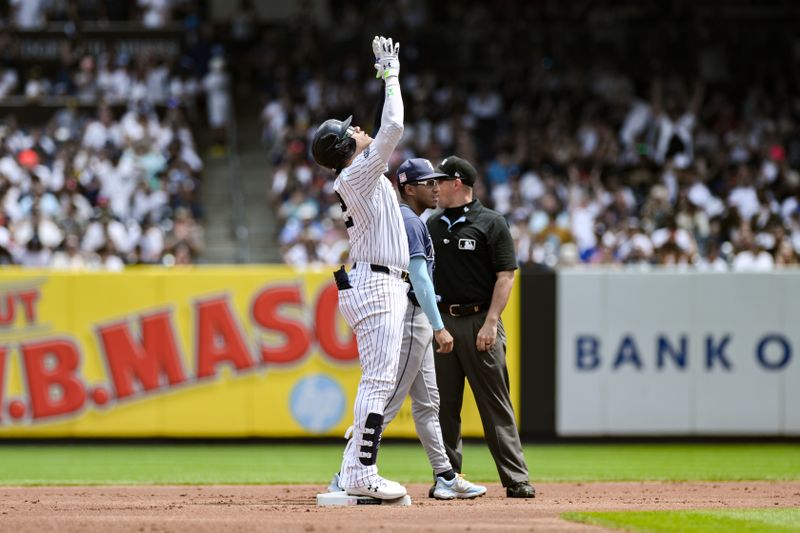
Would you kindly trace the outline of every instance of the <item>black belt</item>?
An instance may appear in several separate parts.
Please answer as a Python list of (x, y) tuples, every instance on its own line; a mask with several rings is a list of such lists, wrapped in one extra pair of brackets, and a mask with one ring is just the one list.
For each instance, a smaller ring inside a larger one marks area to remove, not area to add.
[[(381, 265), (375, 264), (370, 264), (370, 269), (374, 272), (379, 272), (384, 273), (390, 275), (394, 275), (392, 271), (389, 267)], [(409, 282), (409, 276), (408, 272), (400, 270), (396, 270), (395, 272), (400, 272), (396, 275), (405, 282)]]
[(438, 306), (439, 310), (453, 317), (465, 316), (479, 313), (488, 310), (491, 304), (487, 303), (454, 304), (439, 303)]
[(408, 298), (413, 305), (418, 307), (422, 307), (421, 306), (416, 297), (414, 293), (410, 292), (408, 293), (407, 294)]

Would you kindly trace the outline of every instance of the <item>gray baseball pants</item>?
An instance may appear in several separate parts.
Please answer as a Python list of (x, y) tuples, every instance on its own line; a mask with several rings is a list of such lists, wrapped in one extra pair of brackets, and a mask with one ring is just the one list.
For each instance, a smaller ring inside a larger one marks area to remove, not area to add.
[[(440, 400), (437, 385), (433, 351), (433, 335), (432, 326), (421, 308), (409, 302), (405, 316), (396, 385), (389, 397), (384, 412), (384, 429), (398, 413), (407, 395), (410, 395), (412, 402), (412, 414), (418, 436), (435, 473), (440, 474), (452, 468), (445, 449), (439, 419), (439, 410)], [(453, 354), (443, 354), (443, 358)]]

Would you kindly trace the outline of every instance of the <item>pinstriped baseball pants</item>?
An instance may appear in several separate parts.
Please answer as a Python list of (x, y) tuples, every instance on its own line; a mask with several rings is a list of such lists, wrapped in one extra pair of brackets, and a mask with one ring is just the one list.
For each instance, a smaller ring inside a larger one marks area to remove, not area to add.
[(383, 415), (388, 398), (394, 389), (398, 366), (404, 318), (408, 302), (407, 293), (408, 285), (399, 278), (388, 274), (373, 271), (360, 265), (349, 272), (352, 289), (339, 290), (339, 308), (343, 316), (355, 333), (358, 346), (361, 376), (354, 404), (354, 428), (352, 437), (345, 449), (340, 475), (340, 484), (344, 489), (366, 486), (377, 478), (377, 465), (364, 465), (360, 460), (361, 445), (366, 441), (372, 441), (373, 435), (364, 432), (368, 413)]

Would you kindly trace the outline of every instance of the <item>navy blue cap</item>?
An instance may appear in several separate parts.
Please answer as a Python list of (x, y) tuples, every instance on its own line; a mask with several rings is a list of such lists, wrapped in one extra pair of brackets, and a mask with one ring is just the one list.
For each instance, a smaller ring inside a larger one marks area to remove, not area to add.
[(428, 159), (420, 158), (413, 158), (407, 160), (400, 165), (397, 171), (398, 184), (400, 185), (427, 180), (433, 178), (448, 177), (447, 174), (442, 173), (435, 170), (432, 164)]

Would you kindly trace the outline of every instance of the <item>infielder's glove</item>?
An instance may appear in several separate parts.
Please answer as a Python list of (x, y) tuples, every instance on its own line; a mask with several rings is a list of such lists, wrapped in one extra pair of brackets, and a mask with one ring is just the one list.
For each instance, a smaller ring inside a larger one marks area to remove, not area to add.
[(393, 43), (393, 39), (375, 36), (373, 40), (372, 46), (375, 59), (376, 78), (385, 79), (391, 76), (398, 76), (400, 71), (399, 56), (399, 49), (400, 43)]

